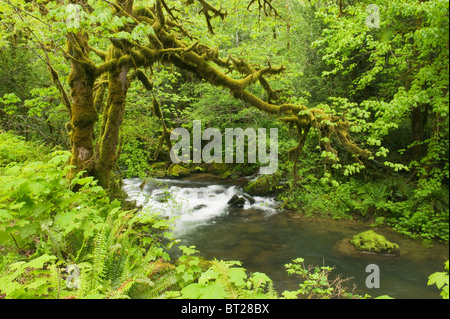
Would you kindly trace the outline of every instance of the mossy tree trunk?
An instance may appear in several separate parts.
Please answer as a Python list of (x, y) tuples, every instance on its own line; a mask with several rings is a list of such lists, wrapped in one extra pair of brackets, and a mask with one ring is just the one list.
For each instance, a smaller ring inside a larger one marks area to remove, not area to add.
[[(126, 97), (129, 86), (128, 75), (130, 68), (130, 64), (125, 64), (111, 70), (108, 75), (108, 97), (106, 105), (103, 111), (101, 131), (97, 145), (95, 164), (95, 176), (102, 187), (109, 189), (111, 182), (111, 175), (116, 165), (118, 157), (118, 152), (120, 128), (123, 121), (125, 110)], [(121, 51), (114, 47), (111, 49), (113, 55), (121, 56)]]
[(94, 153), (93, 149), (94, 131), (94, 126), (98, 118), (94, 105), (93, 94), (93, 88), (95, 79), (94, 70), (86, 63), (81, 62), (89, 55), (89, 50), (87, 45), (88, 37), (84, 34), (79, 33), (68, 35), (67, 48), (68, 53), (71, 57), (71, 71), (69, 77), (70, 94), (72, 101), (70, 108), (70, 121), (68, 124), (68, 130), (70, 137), (71, 150), (73, 155), (71, 163), (75, 168), (69, 173), (72, 177), (81, 171), (86, 171), (91, 174), (93, 166), (92, 158)]

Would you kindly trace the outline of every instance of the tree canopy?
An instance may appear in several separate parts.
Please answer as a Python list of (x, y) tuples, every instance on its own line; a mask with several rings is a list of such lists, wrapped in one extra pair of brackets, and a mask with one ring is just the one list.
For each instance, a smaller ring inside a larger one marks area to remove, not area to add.
[[(336, 114), (331, 115), (319, 108), (308, 108), (303, 105), (280, 101), (278, 90), (274, 90), (266, 78), (286, 71), (284, 66), (273, 66), (269, 59), (264, 65), (252, 65), (244, 59), (231, 56), (222, 57), (218, 49), (204, 44), (193, 36), (184, 26), (192, 11), (190, 5), (199, 6), (199, 14), (203, 16), (210, 34), (214, 34), (213, 18), (226, 18), (227, 12), (224, 8), (215, 6), (206, 1), (192, 1), (180, 2), (156, 1), (150, 5), (145, 1), (102, 1), (98, 2), (72, 1), (68, 4), (56, 1), (42, 1), (36, 2), (8, 1), (3, 8), (10, 20), (10, 37), (24, 32), (30, 42), (34, 42), (33, 48), (40, 51), (41, 56), (49, 69), (52, 81), (60, 93), (62, 101), (69, 113), (70, 121), (67, 125), (76, 172), (84, 170), (97, 177), (102, 186), (109, 188), (111, 175), (117, 161), (120, 127), (123, 119), (127, 93), (132, 81), (139, 80), (147, 90), (152, 90), (151, 69), (156, 63), (170, 64), (189, 72), (215, 86), (228, 89), (232, 96), (246, 104), (268, 113), (280, 116), (280, 120), (296, 127), (299, 134), (298, 145), (290, 150), (290, 157), (296, 163), (311, 128), (324, 132), (326, 139), (335, 134), (338, 141), (360, 161), (359, 157), (366, 159), (371, 156), (371, 152), (361, 148), (350, 139), (349, 132), (350, 124), (346, 119)], [(69, 92), (64, 88), (60, 73), (52, 66), (52, 59), (58, 55), (64, 57), (70, 64), (70, 71), (67, 77)], [(272, 1), (249, 1), (246, 9), (258, 8), (259, 15), (280, 17)], [(260, 83), (266, 94), (265, 98), (259, 97), (248, 90), (249, 86)], [(94, 126), (101, 114), (101, 129), (94, 148)], [(153, 108), (157, 117), (163, 117), (156, 97), (153, 102)], [(163, 139), (167, 140), (171, 130), (164, 126)], [(324, 148), (333, 154), (337, 153), (327, 141)]]

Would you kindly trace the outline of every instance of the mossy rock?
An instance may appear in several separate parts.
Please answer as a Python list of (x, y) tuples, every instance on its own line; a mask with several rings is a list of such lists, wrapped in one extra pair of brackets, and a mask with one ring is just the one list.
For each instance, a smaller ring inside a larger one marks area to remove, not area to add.
[(230, 174), (230, 167), (225, 163), (218, 163), (212, 162), (214, 163), (208, 163), (207, 166), (207, 171), (215, 175), (219, 175), (218, 176), (226, 174)]
[(225, 179), (224, 180), (229, 178), (231, 174), (232, 173), (228, 171), (224, 173), (219, 176), (221, 179)]
[(398, 245), (394, 243), (388, 241), (384, 236), (377, 233), (372, 230), (369, 230), (356, 235), (351, 239), (350, 243), (355, 246), (356, 249), (360, 251), (376, 253), (392, 255), (400, 255), (400, 250)]
[(273, 175), (263, 175), (255, 180), (250, 182), (244, 189), (247, 193), (253, 196), (274, 196), (278, 194), (282, 189), (284, 185), (280, 185), (280, 177)]
[(233, 172), (231, 166), (225, 163), (217, 163), (214, 162), (210, 163), (206, 163), (202, 165), (201, 169), (206, 172), (217, 176), (221, 178), (222, 179), (227, 179), (231, 176)]
[(168, 164), (165, 162), (156, 162), (151, 165), (152, 168), (156, 170), (165, 170), (167, 168)]
[(159, 178), (165, 177), (167, 173), (167, 168), (168, 164), (165, 162), (158, 162), (151, 165), (151, 170), (150, 174), (152, 177)]
[(245, 204), (245, 199), (244, 197), (240, 197), (236, 195), (235, 195), (229, 200), (228, 204), (234, 207), (243, 208)]
[(190, 170), (178, 164), (174, 164), (170, 166), (168, 170), (168, 175), (174, 177), (182, 177), (190, 175)]

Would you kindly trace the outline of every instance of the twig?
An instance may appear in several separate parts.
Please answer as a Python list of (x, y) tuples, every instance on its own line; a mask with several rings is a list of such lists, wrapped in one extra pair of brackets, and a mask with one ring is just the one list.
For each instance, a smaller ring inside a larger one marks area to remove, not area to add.
[(15, 238), (11, 232), (10, 235), (12, 237), (15, 244), (19, 252), (19, 254), (21, 250)]

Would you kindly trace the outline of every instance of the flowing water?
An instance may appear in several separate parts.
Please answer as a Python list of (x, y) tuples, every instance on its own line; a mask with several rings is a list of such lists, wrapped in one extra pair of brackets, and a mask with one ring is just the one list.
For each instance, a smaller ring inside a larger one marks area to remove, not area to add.
[[(124, 190), (140, 205), (146, 206), (153, 212), (169, 217), (177, 217), (174, 232), (183, 245), (189, 246), (194, 245), (207, 259), (239, 260), (249, 272), (265, 272), (273, 281), (278, 292), (298, 289), (298, 281), (287, 275), (284, 265), (299, 257), (305, 258), (305, 264), (335, 266), (334, 273), (353, 278), (351, 283), (357, 285), (357, 293), (375, 296), (388, 295), (393, 298), (422, 299), (440, 298), (438, 288), (427, 286), (428, 275), (443, 270), (444, 263), (449, 257), (448, 245), (435, 244), (433, 248), (426, 248), (419, 242), (404, 237), (386, 228), (377, 228), (376, 231), (386, 236), (388, 240), (399, 244), (402, 253), (399, 257), (356, 254), (348, 251), (348, 239), (361, 232), (373, 228), (350, 221), (339, 221), (302, 217), (277, 210), (277, 204), (274, 199), (266, 197), (246, 197), (244, 207), (235, 207), (227, 203), (234, 196), (245, 196), (241, 183), (226, 182), (207, 174), (198, 174), (185, 179), (162, 179), (149, 182), (141, 189), (142, 179), (128, 179), (124, 181)], [(370, 273), (366, 273), (366, 267), (370, 264), (377, 264), (380, 270), (380, 289), (367, 289), (365, 282)]]

